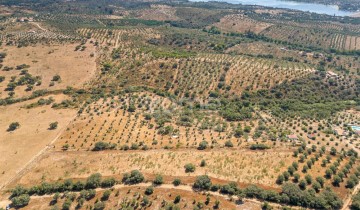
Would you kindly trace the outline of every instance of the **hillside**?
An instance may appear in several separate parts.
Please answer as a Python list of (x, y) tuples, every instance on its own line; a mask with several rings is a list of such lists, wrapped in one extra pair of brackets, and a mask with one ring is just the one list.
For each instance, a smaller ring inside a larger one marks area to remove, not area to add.
[[(358, 157), (360, 129), (360, 19), (353, 17), (339, 17), (289, 10), (213, 2), (163, 1), (100, 1), (4, 0), (0, 8), (0, 150), (0, 209), (141, 209), (357, 209), (360, 168)], [(355, 5), (350, 0), (340, 3)]]

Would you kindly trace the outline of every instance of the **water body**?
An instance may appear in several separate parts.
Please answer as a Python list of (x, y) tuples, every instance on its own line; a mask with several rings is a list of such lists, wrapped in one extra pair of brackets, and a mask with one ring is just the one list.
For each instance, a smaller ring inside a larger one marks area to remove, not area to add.
[[(312, 12), (320, 14), (334, 15), (339, 16), (350, 16), (354, 14), (353, 12), (339, 10), (339, 7), (335, 5), (327, 5), (311, 3), (296, 2), (292, 1), (272, 0), (215, 0), (221, 2), (225, 2), (233, 4), (254, 5), (264, 6), (277, 8), (281, 8), (298, 10), (306, 12)], [(206, 2), (210, 0), (208, 0), (189, 0), (191, 1)]]

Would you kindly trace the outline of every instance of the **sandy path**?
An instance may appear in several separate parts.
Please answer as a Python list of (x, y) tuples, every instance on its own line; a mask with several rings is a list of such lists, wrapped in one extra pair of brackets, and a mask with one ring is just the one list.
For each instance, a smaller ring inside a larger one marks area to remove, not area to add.
[(46, 31), (48, 30), (39, 25), (39, 23), (33, 22), (29, 22), (32, 24), (38, 27), (40, 30)]

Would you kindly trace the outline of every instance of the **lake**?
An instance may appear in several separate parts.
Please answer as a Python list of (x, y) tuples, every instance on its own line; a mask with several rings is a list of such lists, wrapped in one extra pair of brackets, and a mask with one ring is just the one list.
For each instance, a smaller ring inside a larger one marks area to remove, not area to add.
[[(308, 12), (312, 12), (320, 14), (334, 15), (339, 16), (350, 16), (354, 14), (353, 12), (343, 11), (339, 10), (338, 6), (334, 5), (327, 5), (319, 4), (307, 3), (290, 1), (274, 0), (216, 0), (219, 2), (225, 2), (235, 4), (251, 5), (255, 5), (271, 7), (278, 8), (293, 9)], [(191, 1), (202, 2), (206, 2), (209, 0), (189, 0)]]

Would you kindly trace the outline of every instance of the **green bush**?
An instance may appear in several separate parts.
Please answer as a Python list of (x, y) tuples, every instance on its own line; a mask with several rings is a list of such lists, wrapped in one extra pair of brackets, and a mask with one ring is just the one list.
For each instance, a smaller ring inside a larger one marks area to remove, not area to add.
[(196, 177), (196, 179), (193, 185), (193, 188), (199, 190), (209, 190), (212, 184), (211, 180), (210, 179), (207, 175), (204, 175)]
[(13, 131), (19, 128), (20, 126), (19, 122), (12, 122), (9, 126), (7, 130), (8, 131)]
[(153, 182), (154, 185), (159, 185), (163, 184), (164, 180), (163, 182), (163, 177), (160, 175), (156, 175), (156, 176)]
[(105, 203), (100, 201), (99, 201), (94, 204), (94, 208), (92, 209), (97, 210), (101, 210), (105, 209)]
[(87, 178), (85, 186), (88, 189), (93, 189), (99, 187), (101, 183), (101, 177), (102, 177), (100, 173), (96, 173), (91, 175), (89, 175), (91, 176)]
[(11, 199), (12, 203), (11, 205), (16, 208), (20, 208), (25, 206), (28, 205), (28, 204), (30, 200), (30, 196), (27, 194), (23, 194), (21, 195), (20, 195), (16, 197), (14, 197)]
[(196, 168), (194, 164), (190, 163), (189, 163), (184, 166), (185, 170), (186, 173), (190, 173), (195, 171)]
[(177, 178), (175, 179), (174, 179), (172, 183), (173, 183), (174, 186), (179, 186), (181, 184), (181, 180)]
[(154, 189), (151, 185), (150, 187), (147, 187), (145, 191), (146, 196), (147, 195), (149, 195), (153, 194)]
[(136, 184), (140, 183), (144, 181), (144, 177), (141, 172), (137, 170), (134, 170), (130, 172), (130, 174), (128, 174), (128, 173), (124, 174), (122, 181), (125, 184)]

